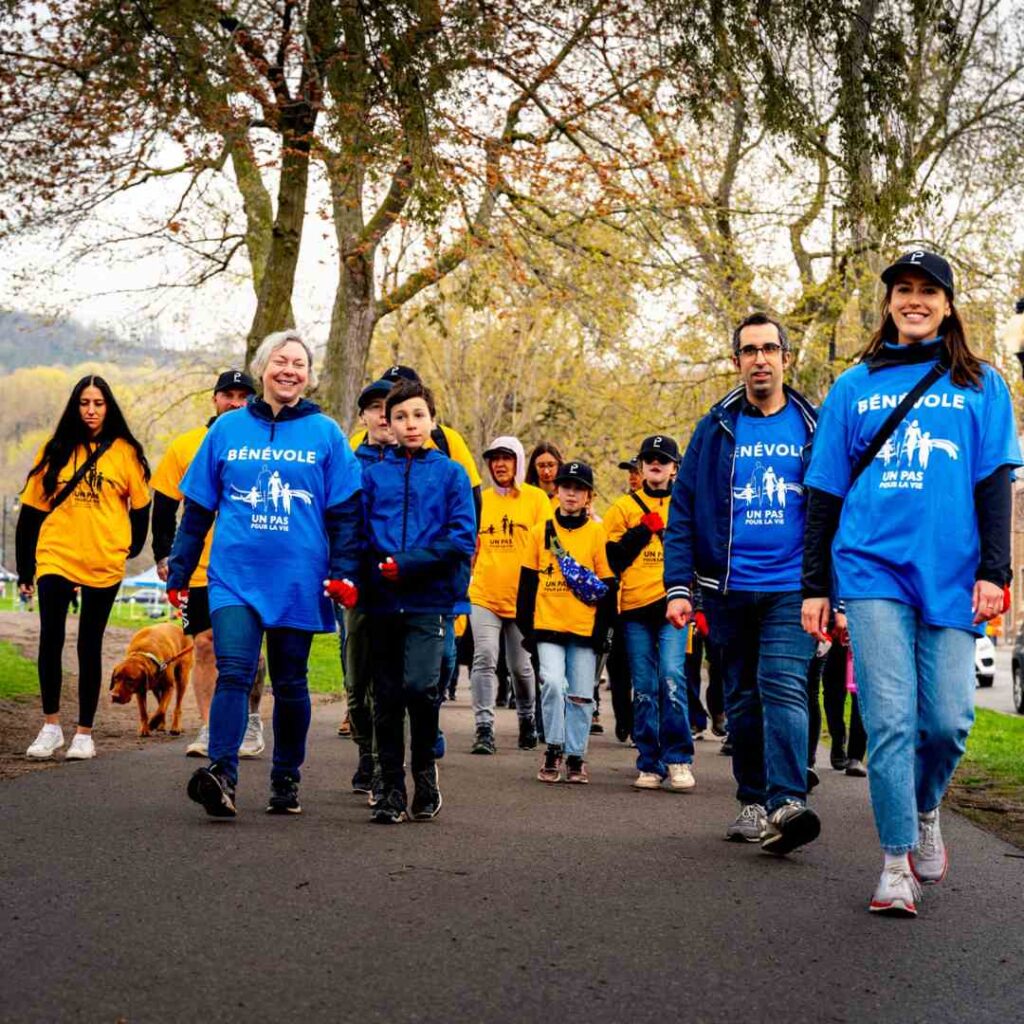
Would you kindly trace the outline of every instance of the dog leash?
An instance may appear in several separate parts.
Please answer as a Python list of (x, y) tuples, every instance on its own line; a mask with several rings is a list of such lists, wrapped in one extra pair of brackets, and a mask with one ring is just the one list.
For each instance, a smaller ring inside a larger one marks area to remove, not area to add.
[(165, 670), (169, 664), (189, 653), (193, 650), (194, 645), (190, 645), (189, 647), (179, 652), (165, 661), (162, 661), (151, 652), (147, 651), (137, 651), (132, 653), (148, 658), (157, 666), (157, 671), (161, 672)]

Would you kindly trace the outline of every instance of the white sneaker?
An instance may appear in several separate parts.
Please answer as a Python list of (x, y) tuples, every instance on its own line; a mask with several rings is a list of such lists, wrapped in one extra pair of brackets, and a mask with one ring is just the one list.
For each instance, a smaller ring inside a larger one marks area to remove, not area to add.
[(208, 757), (209, 729), (208, 724), (203, 724), (200, 729), (195, 738), (186, 748), (186, 757)]
[(909, 867), (901, 864), (894, 864), (884, 868), (878, 885), (869, 905), (870, 912), (899, 916), (917, 916), (916, 902), (921, 898), (921, 889)]
[(247, 729), (238, 753), (240, 758), (258, 758), (265, 748), (262, 722), (258, 713), (249, 714)]
[(90, 734), (77, 733), (74, 737), (65, 755), (65, 760), (82, 760), (91, 759), (96, 756), (96, 751), (94, 742)]
[(657, 790), (661, 788), (662, 778), (654, 773), (641, 771), (632, 784), (633, 788), (644, 790)]
[(34, 741), (26, 750), (26, 757), (34, 759), (51, 759), (55, 752), (64, 746), (64, 736), (60, 724), (44, 724)]
[(940, 830), (939, 809), (937, 808), (931, 812), (918, 814), (919, 834), (918, 844), (909, 855), (909, 864), (916, 879), (923, 884), (937, 884), (943, 880), (948, 870), (948, 856)]
[(667, 765), (668, 769), (669, 788), (674, 791), (680, 792), (692, 790), (696, 786), (696, 782), (689, 765), (682, 763), (676, 763)]

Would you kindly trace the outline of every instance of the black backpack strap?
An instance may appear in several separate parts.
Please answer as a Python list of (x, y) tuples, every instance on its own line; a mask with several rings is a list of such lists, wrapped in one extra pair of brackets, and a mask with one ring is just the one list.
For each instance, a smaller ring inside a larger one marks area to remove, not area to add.
[(53, 512), (71, 495), (88, 472), (113, 444), (112, 440), (108, 439), (99, 443), (64, 487), (52, 500), (49, 511)]
[(650, 513), (650, 509), (636, 491), (630, 491), (630, 496), (637, 504), (645, 515)]
[(850, 488), (869, 465), (891, 436), (913, 406), (928, 389), (949, 369), (940, 358), (905, 396), (899, 404), (894, 408), (855, 463), (851, 470), (850, 479)]
[(431, 438), (440, 452), (447, 457), (451, 457), (449, 440), (441, 426), (435, 426), (431, 432)]

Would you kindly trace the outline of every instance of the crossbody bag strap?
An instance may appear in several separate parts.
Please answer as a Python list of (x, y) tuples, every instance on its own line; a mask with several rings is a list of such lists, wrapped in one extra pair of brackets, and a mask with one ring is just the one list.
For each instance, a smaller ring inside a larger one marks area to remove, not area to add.
[(948, 366), (940, 359), (929, 370), (905, 396), (899, 404), (892, 411), (857, 460), (850, 471), (850, 488), (872, 461), (920, 397), (947, 372)]
[(553, 553), (556, 558), (564, 557), (566, 553), (564, 548), (558, 538), (553, 520), (547, 520), (545, 530), (545, 547)]
[(51, 513), (57, 509), (74, 491), (78, 485), (92, 467), (112, 445), (112, 441), (108, 439), (101, 442), (89, 455), (85, 461), (78, 469), (62, 490), (52, 500), (49, 511)]
[[(630, 491), (630, 495), (640, 508), (644, 515), (649, 514), (651, 510), (636, 491)], [(664, 530), (660, 530), (655, 533), (664, 542)]]

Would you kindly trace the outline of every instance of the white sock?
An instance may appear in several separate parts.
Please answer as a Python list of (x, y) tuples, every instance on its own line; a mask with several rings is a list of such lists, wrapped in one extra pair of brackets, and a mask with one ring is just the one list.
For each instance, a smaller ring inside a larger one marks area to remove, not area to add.
[(929, 823), (935, 820), (938, 814), (938, 808), (936, 808), (928, 812), (919, 812), (918, 816), (920, 821), (929, 822)]
[(893, 867), (899, 867), (909, 874), (910, 868), (908, 854), (904, 853), (898, 854), (891, 854), (885, 851), (884, 856), (884, 868), (887, 870)]

